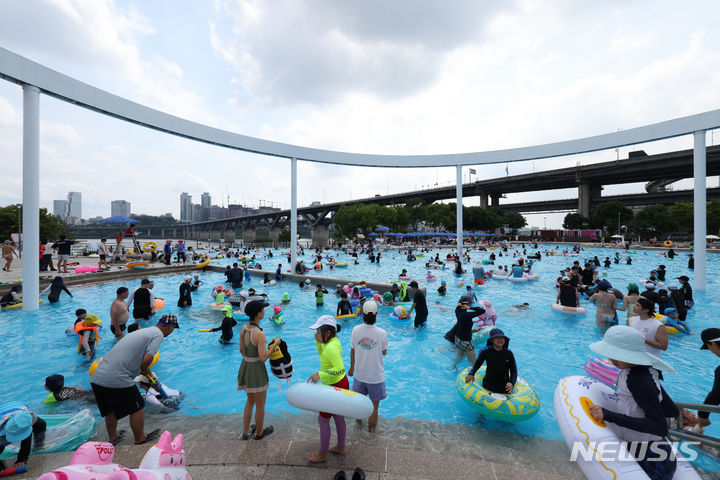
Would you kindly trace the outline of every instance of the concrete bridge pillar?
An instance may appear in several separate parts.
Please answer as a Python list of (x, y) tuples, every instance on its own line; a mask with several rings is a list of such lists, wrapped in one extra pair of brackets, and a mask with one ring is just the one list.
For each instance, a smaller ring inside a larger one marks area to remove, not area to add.
[(489, 198), (487, 193), (482, 193), (479, 195), (480, 199), (480, 207), (485, 209), (488, 208), (489, 204)]
[(279, 238), (283, 228), (275, 226), (277, 227), (271, 227), (269, 234), (271, 240), (275, 243), (279, 242)]
[(225, 243), (234, 243), (236, 238), (236, 233), (234, 229), (229, 229), (231, 230), (225, 230), (224, 233), (224, 237), (223, 239)]
[(491, 202), (491, 206), (494, 207), (499, 207), (500, 205), (500, 199), (502, 195), (503, 194), (498, 193), (494, 193), (490, 195)]
[[(165, 228), (161, 229), (161, 233), (160, 236), (161, 238), (165, 238), (165, 229), (163, 229)], [(173, 238), (175, 238), (174, 235)]]
[(220, 231), (218, 230), (211, 230), (210, 233), (210, 241), (219, 242), (220, 240)]
[(177, 238), (176, 230), (174, 227), (172, 230), (172, 234), (173, 238)]
[(329, 233), (329, 226), (321, 224), (319, 224), (311, 228), (312, 246), (315, 247), (324, 247), (328, 245)]
[(578, 213), (586, 217), (589, 217), (591, 208), (591, 201), (601, 197), (602, 185), (592, 184), (588, 182), (579, 183), (578, 190)]
[(252, 244), (255, 240), (256, 232), (256, 230), (252, 228), (245, 228), (242, 233), (243, 239), (243, 243), (246, 245)]

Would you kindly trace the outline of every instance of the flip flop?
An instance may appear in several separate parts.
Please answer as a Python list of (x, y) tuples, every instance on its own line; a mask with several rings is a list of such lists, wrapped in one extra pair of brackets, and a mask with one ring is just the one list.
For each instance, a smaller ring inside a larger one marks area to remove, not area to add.
[(144, 440), (140, 442), (136, 442), (135, 445), (139, 445), (146, 444), (155, 440), (160, 436), (160, 429), (156, 429), (147, 434), (145, 439)]
[(274, 431), (274, 426), (270, 425), (263, 430), (262, 435), (258, 436), (257, 434), (254, 438), (256, 440), (260, 440), (273, 433)]
[(110, 443), (115, 446), (116, 445), (123, 439), (126, 433), (126, 430), (119, 430), (117, 437), (112, 441), (108, 443)]
[(255, 424), (251, 424), (249, 428), (249, 433), (240, 435), (242, 436), (239, 438), (244, 441), (249, 440), (251, 436), (255, 433), (256, 429), (256, 425)]
[(364, 471), (361, 468), (357, 467), (354, 471), (352, 478), (352, 480), (364, 480), (366, 479), (366, 475)]

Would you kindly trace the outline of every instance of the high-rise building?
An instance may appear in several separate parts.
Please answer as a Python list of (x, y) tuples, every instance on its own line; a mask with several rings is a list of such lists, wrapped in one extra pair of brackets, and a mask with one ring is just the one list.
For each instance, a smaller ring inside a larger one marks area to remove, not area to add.
[(192, 196), (186, 192), (182, 192), (180, 198), (180, 221), (190, 222), (193, 221), (193, 213)]
[(67, 217), (71, 219), (76, 219), (71, 223), (76, 224), (81, 221), (82, 217), (82, 194), (79, 192), (69, 192), (67, 196)]
[(208, 192), (204, 192), (201, 196), (201, 217), (196, 217), (194, 221), (206, 221), (210, 219), (211, 211), (211, 197)]
[(53, 215), (62, 219), (64, 219), (67, 213), (67, 200), (53, 200)]
[(131, 203), (124, 200), (112, 200), (111, 203), (111, 216), (124, 216), (129, 217), (131, 213)]
[(200, 204), (192, 204), (192, 206), (193, 216), (192, 221), (197, 222), (205, 221), (206, 219), (203, 214), (203, 210), (204, 210)]
[(210, 208), (211, 206), (211, 195), (207, 192), (203, 192), (201, 196), (201, 206), (204, 208)]

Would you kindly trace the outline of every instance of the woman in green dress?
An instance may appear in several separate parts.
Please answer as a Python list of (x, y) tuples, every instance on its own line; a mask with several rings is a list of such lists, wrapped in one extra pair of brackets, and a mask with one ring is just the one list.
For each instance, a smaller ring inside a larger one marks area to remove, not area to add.
[[(265, 364), (271, 353), (280, 342), (281, 338), (275, 338), (267, 348), (265, 334), (259, 326), (259, 322), (264, 318), (264, 308), (269, 304), (263, 301), (250, 301), (245, 308), (245, 312), (250, 318), (249, 323), (243, 326), (240, 333), (240, 352), (243, 357), (238, 373), (238, 390), (245, 390), (247, 395), (243, 418), (243, 429), (242, 440), (248, 440), (256, 430), (260, 433), (253, 438), (259, 440), (272, 433), (275, 429), (272, 425), (264, 428), (264, 419), (266, 395), (269, 384), (269, 380)], [(255, 425), (250, 425), (253, 408), (255, 406)]]

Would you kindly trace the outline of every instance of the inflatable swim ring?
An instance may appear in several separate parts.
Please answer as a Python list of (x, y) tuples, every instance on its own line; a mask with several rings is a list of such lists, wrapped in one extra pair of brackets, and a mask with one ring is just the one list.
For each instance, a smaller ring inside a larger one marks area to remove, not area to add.
[(297, 408), (317, 412), (324, 412), (359, 419), (367, 418), (373, 412), (373, 405), (368, 397), (349, 390), (320, 384), (306, 383), (295, 383), (288, 389), (286, 396), (288, 403)]
[(152, 241), (148, 241), (143, 245), (142, 250), (147, 253), (150, 253), (156, 251), (157, 247), (157, 246), (156, 242)]
[[(594, 420), (589, 413), (589, 407), (594, 404), (612, 408), (614, 390), (595, 379), (584, 376), (569, 376), (560, 380), (554, 392), (554, 411), (559, 426), (566, 443), (571, 450), (577, 443), (594, 454), (588, 459), (580, 453), (575, 461), (589, 480), (602, 479), (632, 480), (639, 479), (647, 480), (648, 476), (636, 462), (630, 462), (623, 460), (631, 456), (624, 446), (620, 446), (620, 452), (616, 455), (600, 456), (597, 451), (593, 452), (588, 442), (613, 442), (613, 445), (623, 445), (613, 431), (605, 422)], [(677, 467), (673, 479), (701, 479), (688, 461), (681, 461), (682, 453), (677, 451), (678, 458)]]
[(210, 309), (216, 310), (220, 310), (227, 306), (232, 305), (228, 302), (224, 302), (219, 304), (217, 303), (212, 303), (209, 305)]
[(577, 307), (563, 306), (557, 303), (551, 303), (551, 309), (557, 312), (562, 313), (578, 315), (585, 315), (588, 311), (583, 307)]
[[(38, 415), (47, 423), (47, 428), (43, 447), (38, 449), (33, 447), (30, 454), (40, 454), (71, 451), (75, 449), (96, 432), (97, 423), (90, 410), (86, 408), (74, 414), (62, 415)], [(7, 446), (0, 456), (0, 460), (6, 460), (17, 456), (19, 449), (19, 443), (14, 443)]]
[(673, 243), (672, 241), (668, 240), (667, 240), (663, 242), (663, 245), (666, 247), (672, 247)]
[(481, 347), (485, 347), (490, 331), (495, 327), (488, 325), (482, 327), (477, 331), (473, 331), (472, 336), (472, 343), (477, 346)]
[(338, 319), (345, 319), (356, 318), (357, 316), (356, 314), (352, 313), (348, 314), (342, 315), (337, 315), (333, 318)]
[(592, 377), (611, 387), (615, 387), (620, 370), (616, 367), (608, 360), (601, 360), (597, 358), (591, 358), (584, 366), (585, 371)]
[(130, 262), (125, 265), (126, 268), (131, 269), (145, 269), (149, 267), (149, 263), (147, 262), (141, 261), (138, 261), (134, 262)]
[(472, 367), (467, 367), (460, 372), (456, 379), (456, 386), (458, 393), (465, 403), (483, 415), (500, 420), (510, 422), (517, 422), (527, 420), (536, 415), (540, 408), (540, 401), (534, 390), (519, 376), (514, 388), (510, 394), (501, 394), (491, 392), (482, 387), (482, 379), (487, 368), (483, 366), (475, 373), (475, 380), (469, 383), (465, 383), (465, 378)]
[(207, 267), (210, 263), (210, 261), (212, 260), (208, 259), (195, 265), (195, 268), (200, 269)]
[(105, 479), (115, 472), (127, 470), (127, 468), (117, 463), (113, 463), (114, 451), (114, 447), (111, 443), (103, 442), (86, 442), (79, 447), (74, 454), (68, 466), (65, 466), (44, 474), (37, 479), (40, 480), (57, 480), (61, 479), (84, 480), (101, 480)]
[[(23, 304), (22, 302), (19, 303), (2, 307), (0, 308), (4, 310), (9, 309), (20, 308), (24, 305)], [(39, 299), (38, 303), (40, 304), (43, 303), (43, 299)]]
[(333, 265), (337, 268), (341, 268), (348, 267), (348, 262), (346, 261), (342, 262), (338, 262)]
[(98, 271), (99, 267), (97, 266), (86, 266), (82, 267), (77, 267), (74, 269), (75, 273), (92, 273)]

